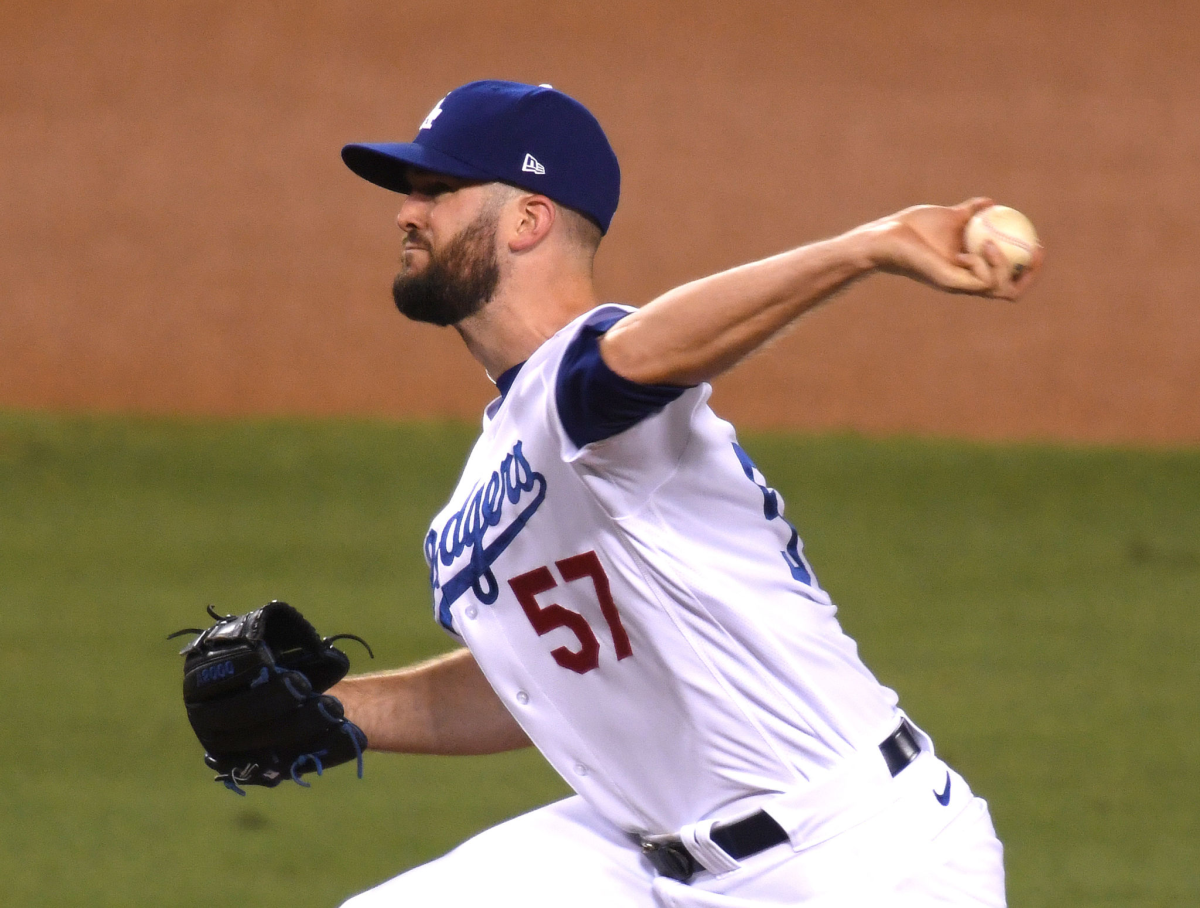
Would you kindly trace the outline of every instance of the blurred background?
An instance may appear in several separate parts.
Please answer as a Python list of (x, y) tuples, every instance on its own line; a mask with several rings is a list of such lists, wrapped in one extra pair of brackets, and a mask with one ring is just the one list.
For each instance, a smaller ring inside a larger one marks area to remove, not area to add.
[(210, 783), (179, 701), (180, 660), (165, 634), (203, 621), (204, 604), (239, 613), (274, 597), (290, 600), (326, 633), (359, 632), (381, 656), (375, 665), (350, 652), (356, 670), (402, 664), (451, 647), (432, 620), (419, 541), (454, 481), (492, 388), (453, 332), (405, 323), (390, 303), (400, 198), (352, 176), (338, 156), (346, 141), (407, 141), (446, 90), (477, 77), (551, 83), (584, 101), (604, 124), (623, 165), (623, 200), (596, 266), (606, 296), (638, 305), (681, 282), (838, 232), (908, 205), (988, 195), (1031, 216), (1048, 250), (1041, 282), (1020, 306), (946, 296), (889, 276), (862, 282), (716, 384), (714, 403), (785, 498), (818, 573), (869, 664), (991, 805), (1005, 849), (1014, 906), (1193, 906), (1200, 902), (1200, 618), (1200, 320), (1193, 311), (1200, 286), (1200, 12), (1194, 2), (708, 2), (314, 2), (0, 2), (0, 7), (0, 812), (0, 900), (23, 905), (326, 906), (443, 851), (473, 832), (567, 791), (534, 752), (464, 760), (369, 755), (362, 783), (348, 770), (240, 800)]
[(1049, 249), (1043, 282), (1021, 307), (944, 297), (894, 278), (864, 283), (717, 387), (717, 407), (746, 426), (1171, 445), (1200, 442), (1200, 318), (1194, 314), (1200, 271), (1194, 248), (1200, 198), (1200, 16), (1193, 2), (813, 2), (347, 2), (5, 2), (0, 39), (0, 406), (172, 413), (440, 415), (473, 419), (491, 390), (452, 332), (403, 325), (390, 303), (399, 198), (353, 177), (338, 156), (348, 140), (410, 141), (425, 114), (450, 87), (482, 76), (551, 83), (586, 102), (606, 127), (624, 168), (623, 201), (598, 263), (602, 291), (636, 305), (685, 280), (831, 234), (912, 204), (987, 195), (1028, 213)]

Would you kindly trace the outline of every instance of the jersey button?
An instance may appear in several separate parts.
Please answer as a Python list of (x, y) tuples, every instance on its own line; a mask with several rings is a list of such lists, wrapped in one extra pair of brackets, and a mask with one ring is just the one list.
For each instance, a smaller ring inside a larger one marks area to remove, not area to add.
[(589, 771), (588, 767), (581, 763), (576, 763), (574, 767), (574, 771), (577, 775), (582, 776), (587, 776)]
[(465, 614), (468, 619), (476, 619), (478, 612), (476, 606), (470, 606), (465, 610)]
[(519, 690), (516, 694), (516, 700), (522, 705), (528, 704), (530, 698), (527, 692), (523, 690)]

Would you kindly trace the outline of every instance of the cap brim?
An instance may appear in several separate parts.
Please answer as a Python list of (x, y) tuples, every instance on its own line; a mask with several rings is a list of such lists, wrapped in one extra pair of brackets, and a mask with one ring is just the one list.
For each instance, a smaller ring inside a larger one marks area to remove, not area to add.
[(341, 154), (344, 162), (355, 174), (379, 186), (400, 193), (408, 193), (411, 189), (408, 180), (408, 167), (413, 166), (436, 173), (470, 180), (491, 181), (495, 177), (448, 155), (415, 143), (383, 143), (379, 144), (349, 144), (343, 147)]

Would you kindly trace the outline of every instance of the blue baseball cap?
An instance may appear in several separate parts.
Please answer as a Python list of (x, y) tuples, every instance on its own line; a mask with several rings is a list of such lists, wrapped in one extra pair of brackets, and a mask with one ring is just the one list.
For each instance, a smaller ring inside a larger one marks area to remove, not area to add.
[(408, 165), (468, 180), (504, 182), (546, 196), (589, 217), (606, 233), (619, 202), (620, 172), (617, 158), (596, 118), (580, 102), (549, 86), (489, 80), (468, 83), (451, 91), (429, 112), (412, 143), (348, 144), (342, 150), (342, 159), (354, 173), (375, 184), (400, 193), (410, 192), (406, 171)]

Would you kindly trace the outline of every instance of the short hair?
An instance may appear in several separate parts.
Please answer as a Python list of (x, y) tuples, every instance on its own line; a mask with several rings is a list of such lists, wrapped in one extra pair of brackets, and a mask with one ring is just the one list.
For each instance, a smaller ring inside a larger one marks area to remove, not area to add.
[(603, 236), (601, 229), (592, 219), (576, 210), (563, 205), (557, 205), (558, 209), (565, 226), (568, 239), (591, 259), (595, 256)]
[[(558, 217), (564, 228), (564, 235), (568, 242), (575, 247), (585, 256), (589, 263), (593, 260), (603, 237), (603, 233), (599, 225), (588, 216), (574, 209), (555, 201)], [(526, 194), (539, 194), (507, 183), (497, 182), (492, 184), (493, 192), (491, 199), (493, 204), (500, 205), (517, 195)]]

